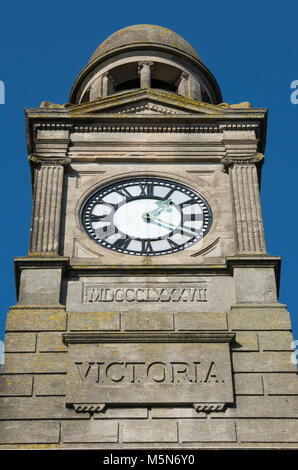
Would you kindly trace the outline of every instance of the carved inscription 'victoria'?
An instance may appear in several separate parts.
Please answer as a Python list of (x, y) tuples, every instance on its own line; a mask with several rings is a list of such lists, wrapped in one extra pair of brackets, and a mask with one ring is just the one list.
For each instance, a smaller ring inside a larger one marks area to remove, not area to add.
[(69, 344), (69, 360), (67, 374), (67, 390), (66, 403), (71, 404), (104, 404), (108, 405), (117, 404), (161, 404), (165, 405), (202, 403), (206, 405), (230, 403), (234, 402), (231, 371), (231, 364), (229, 344), (215, 342), (207, 343), (187, 342), (187, 333), (183, 341), (177, 337), (177, 342), (165, 342), (167, 339), (160, 339), (160, 342), (125, 342), (125, 332), (115, 336), (119, 342), (81, 343)]
[(179, 384), (212, 384), (225, 383), (215, 362), (211, 361), (203, 363), (196, 361), (191, 362), (181, 361), (178, 362), (174, 361), (166, 362), (162, 361), (146, 362), (130, 362), (85, 362), (87, 363), (79, 362), (75, 363), (81, 383), (100, 384), (104, 385), (109, 384), (121, 384), (125, 386), (130, 383), (133, 384), (158, 383), (160, 384), (164, 383), (176, 385)]
[(117, 302), (193, 302), (207, 302), (210, 294), (210, 287), (206, 285), (198, 287), (138, 287), (127, 287), (95, 285), (85, 285), (84, 290), (84, 303)]

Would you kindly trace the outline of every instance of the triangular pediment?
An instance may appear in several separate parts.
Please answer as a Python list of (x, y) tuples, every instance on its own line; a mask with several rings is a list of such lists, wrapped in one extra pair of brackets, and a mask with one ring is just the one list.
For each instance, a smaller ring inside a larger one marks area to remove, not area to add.
[(68, 108), (69, 113), (79, 115), (97, 114), (136, 115), (184, 115), (188, 114), (205, 115), (221, 115), (229, 111), (228, 109), (219, 105), (214, 105), (183, 97), (177, 94), (161, 90), (151, 89), (146, 90), (138, 90), (114, 94), (103, 99), (99, 99), (90, 102), (72, 106)]

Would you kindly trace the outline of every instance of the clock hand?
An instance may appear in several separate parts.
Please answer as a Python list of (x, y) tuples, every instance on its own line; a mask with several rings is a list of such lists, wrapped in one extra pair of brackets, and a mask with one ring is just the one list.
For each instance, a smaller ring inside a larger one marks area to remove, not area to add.
[(147, 219), (148, 222), (151, 222), (161, 226), (161, 227), (170, 229), (179, 230), (182, 232), (188, 233), (194, 237), (196, 233), (199, 233), (197, 231), (193, 231), (189, 229), (185, 228), (181, 226), (174, 225), (170, 223), (156, 217), (149, 216)]
[(143, 220), (150, 218), (152, 216), (159, 215), (162, 211), (171, 209), (170, 206), (171, 200), (169, 199), (165, 200), (160, 200), (156, 201), (156, 204), (157, 208), (142, 215)]

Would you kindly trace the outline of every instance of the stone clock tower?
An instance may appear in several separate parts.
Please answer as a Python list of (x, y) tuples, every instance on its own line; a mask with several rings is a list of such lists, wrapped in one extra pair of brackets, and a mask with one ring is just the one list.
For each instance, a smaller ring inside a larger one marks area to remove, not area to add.
[(0, 441), (3, 448), (195, 448), (297, 447), (298, 438), (298, 382), (295, 365), (291, 359), (291, 324), (286, 307), (277, 301), (281, 258), (266, 253), (259, 189), (265, 144), (267, 112), (246, 102), (234, 105), (224, 103), (216, 80), (195, 51), (184, 39), (166, 28), (138, 24), (114, 33), (98, 47), (74, 84), (67, 104), (59, 105), (43, 102), (40, 109), (26, 109), (27, 140), (33, 187), (33, 209), (29, 254), (15, 260), (18, 305), (11, 307), (7, 320), (5, 342), (5, 359), (1, 379)]

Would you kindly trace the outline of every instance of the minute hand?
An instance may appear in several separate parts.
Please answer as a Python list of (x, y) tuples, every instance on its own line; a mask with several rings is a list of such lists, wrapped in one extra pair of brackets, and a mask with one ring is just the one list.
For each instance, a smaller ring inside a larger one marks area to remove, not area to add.
[(195, 234), (199, 232), (195, 231), (188, 229), (181, 226), (174, 225), (159, 218), (151, 215), (150, 218), (150, 222), (152, 222), (156, 224), (165, 228), (169, 228), (182, 231), (183, 232), (187, 233), (193, 236), (195, 236)]

